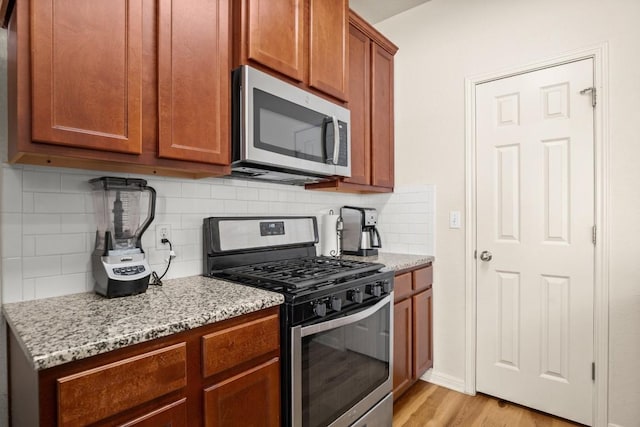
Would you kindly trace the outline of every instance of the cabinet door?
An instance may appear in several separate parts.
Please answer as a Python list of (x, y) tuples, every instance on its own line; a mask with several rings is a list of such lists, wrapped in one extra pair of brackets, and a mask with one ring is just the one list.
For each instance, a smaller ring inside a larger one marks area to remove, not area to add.
[(160, 408), (136, 419), (122, 425), (122, 427), (156, 427), (160, 426), (165, 427), (187, 427), (187, 414), (186, 399), (181, 399), (181, 400), (169, 405)]
[(348, 29), (348, 0), (310, 0), (310, 32), (309, 73), (309, 85), (337, 98), (346, 101), (347, 87), (349, 82), (348, 65), (347, 33)]
[(432, 290), (431, 288), (412, 297), (413, 303), (413, 341), (414, 345), (413, 364), (413, 370), (415, 374), (415, 379), (420, 377), (433, 365), (432, 350)]
[(394, 348), (393, 371), (393, 390), (394, 398), (398, 396), (411, 383), (412, 377), (412, 300), (409, 298), (394, 305)]
[(32, 31), (32, 140), (55, 144), (126, 153), (142, 153), (142, 118), (141, 103), (142, 69), (142, 0), (55, 0), (31, 1)]
[(343, 179), (346, 182), (366, 185), (370, 184), (371, 145), (370, 120), (370, 67), (371, 41), (368, 37), (354, 26), (350, 26), (349, 37), (349, 89), (348, 104), (351, 114), (351, 177)]
[(230, 54), (229, 25), (230, 17), (228, 0), (192, 0), (188, 1), (160, 0), (158, 18), (158, 76), (159, 128), (159, 157), (225, 165), (230, 163), (229, 117), (230, 111)]
[(394, 164), (393, 89), (393, 56), (375, 43), (372, 43), (372, 67), (371, 76), (372, 82), (371, 86), (372, 94), (371, 110), (372, 160), (372, 185), (390, 188), (394, 186)]
[(246, 0), (248, 8), (248, 58), (299, 81), (303, 81), (305, 37), (306, 29), (304, 14), (304, 0)]
[(279, 359), (275, 358), (270, 361), (214, 385), (204, 391), (204, 398), (205, 426), (209, 427), (236, 426), (251, 426), (278, 427), (280, 423), (280, 378)]

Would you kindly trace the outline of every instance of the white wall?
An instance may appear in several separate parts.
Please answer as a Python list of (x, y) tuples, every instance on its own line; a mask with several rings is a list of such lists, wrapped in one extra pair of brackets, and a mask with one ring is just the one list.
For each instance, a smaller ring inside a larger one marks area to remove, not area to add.
[(640, 0), (537, 0), (432, 0), (407, 12), (382, 22), (377, 27), (399, 46), (395, 67), (396, 101), (396, 180), (397, 184), (435, 183), (438, 188), (438, 205), (436, 211), (436, 241), (438, 260), (434, 278), (435, 314), (434, 371), (460, 381), (465, 377), (465, 337), (464, 230), (451, 230), (447, 227), (449, 210), (465, 210), (464, 166), (465, 123), (464, 78), (549, 59), (574, 50), (608, 41), (610, 71), (610, 187), (611, 191), (610, 336), (610, 422), (623, 426), (636, 426), (640, 417), (640, 270), (638, 243), (640, 232), (640, 166), (640, 143), (637, 130), (640, 112)]

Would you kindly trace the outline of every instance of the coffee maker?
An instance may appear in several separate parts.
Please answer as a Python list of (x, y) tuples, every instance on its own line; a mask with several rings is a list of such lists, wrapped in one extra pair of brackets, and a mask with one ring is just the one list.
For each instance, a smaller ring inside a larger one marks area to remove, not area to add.
[(381, 248), (381, 240), (380, 235), (376, 227), (378, 216), (377, 211), (373, 208), (368, 208), (345, 206), (341, 208), (341, 215), (343, 223), (342, 240), (342, 252), (346, 254), (362, 256), (370, 256), (378, 254), (378, 248)]
[[(95, 247), (92, 257), (92, 268), (95, 281), (94, 292), (109, 298), (138, 294), (146, 292), (151, 274), (149, 263), (141, 245), (141, 237), (154, 219), (156, 198), (156, 191), (147, 185), (146, 180), (132, 178), (102, 177), (89, 180), (92, 189), (95, 211), (97, 218), (97, 227)], [(141, 201), (143, 193), (148, 193), (148, 207), (146, 211), (146, 219), (140, 224), (141, 217), (144, 211)]]

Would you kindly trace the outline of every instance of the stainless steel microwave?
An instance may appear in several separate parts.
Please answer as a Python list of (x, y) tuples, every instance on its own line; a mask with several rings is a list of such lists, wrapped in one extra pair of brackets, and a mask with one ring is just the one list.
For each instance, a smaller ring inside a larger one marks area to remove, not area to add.
[(245, 178), (300, 185), (327, 180), (337, 176), (350, 176), (350, 110), (246, 65), (233, 70), (232, 101), (232, 176)]

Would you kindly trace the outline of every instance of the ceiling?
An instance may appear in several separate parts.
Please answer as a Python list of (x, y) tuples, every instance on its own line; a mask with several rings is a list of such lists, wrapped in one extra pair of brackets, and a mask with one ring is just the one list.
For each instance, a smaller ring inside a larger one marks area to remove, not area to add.
[(349, 0), (350, 9), (352, 9), (370, 23), (375, 24), (383, 20), (429, 1), (430, 0)]

